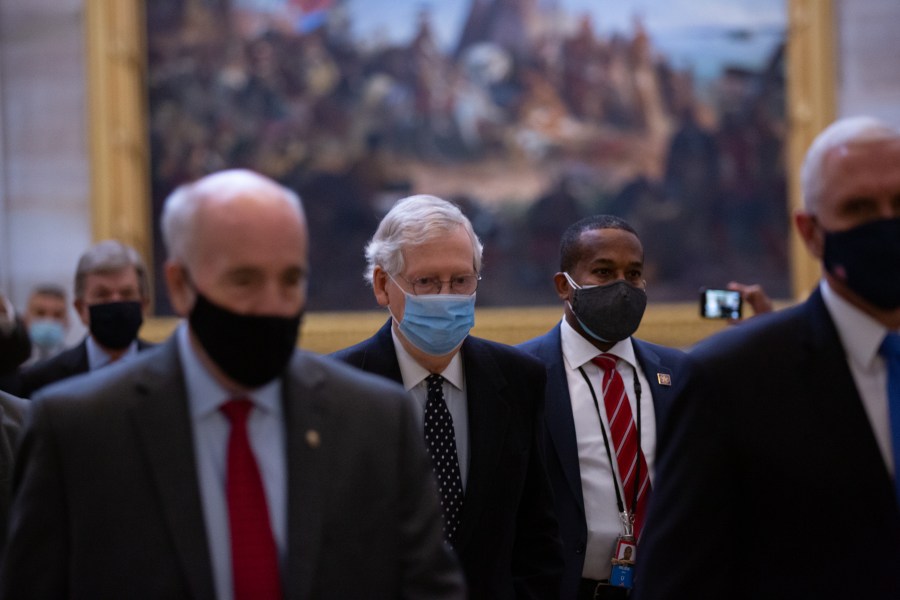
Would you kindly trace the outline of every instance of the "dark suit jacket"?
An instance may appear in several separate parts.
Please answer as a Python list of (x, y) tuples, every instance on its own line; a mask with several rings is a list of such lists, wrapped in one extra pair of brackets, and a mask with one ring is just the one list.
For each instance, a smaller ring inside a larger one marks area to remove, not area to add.
[(22, 399), (0, 391), (0, 549), (6, 537), (7, 521), (10, 503), (15, 453), (20, 435), (22, 423), (29, 403)]
[[(465, 375), (469, 423), (470, 463), (462, 519), (456, 548), (464, 569), (472, 598), (551, 598), (557, 593), (561, 568), (560, 548), (542, 451), (538, 437), (543, 407), (544, 374), (542, 366), (532, 358), (508, 346), (469, 336), (462, 345), (462, 358)], [(337, 353), (337, 357), (355, 366), (399, 382), (402, 378), (393, 342), (390, 319), (373, 337)]]
[[(564, 549), (565, 567), (561, 598), (571, 599), (575, 597), (582, 574), (587, 536), (587, 529), (574, 421), (561, 344), (561, 326), (559, 324), (545, 334), (524, 343), (518, 347), (541, 359), (547, 370), (545, 428), (548, 470), (554, 493), (554, 501)], [(636, 357), (649, 383), (655, 410), (657, 429), (664, 422), (682, 379), (681, 374), (687, 357), (683, 352), (632, 338)], [(656, 374), (670, 375), (672, 385), (660, 385)]]
[(692, 371), (684, 395), (678, 398), (660, 440), (662, 458), (636, 574), (647, 573), (636, 589), (638, 598), (821, 599), (856, 598), (881, 599), (900, 598), (900, 512), (892, 483), (856, 388), (837, 332), (818, 290), (803, 304), (775, 314), (760, 316), (705, 341), (691, 353)]
[[(22, 397), (29, 398), (40, 389), (52, 383), (77, 375), (89, 372), (87, 345), (87, 337), (81, 343), (42, 361), (37, 362), (22, 369), (19, 374), (16, 393)], [(138, 350), (142, 351), (154, 346), (151, 343), (138, 339)]]
[[(185, 386), (175, 338), (132, 359), (47, 388), (34, 398), (19, 457), (8, 547), (0, 581), (0, 598), (213, 599), (214, 587), (197, 476)], [(298, 351), (283, 376), (287, 458), (287, 556), (283, 571), (285, 598), (463, 598), (462, 574), (443, 542), (437, 495), (412, 403), (402, 389), (326, 358)]]

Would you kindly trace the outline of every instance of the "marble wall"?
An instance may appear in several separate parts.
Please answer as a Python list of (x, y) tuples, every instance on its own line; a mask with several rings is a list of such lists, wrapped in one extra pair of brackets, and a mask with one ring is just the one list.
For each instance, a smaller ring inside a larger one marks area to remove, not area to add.
[[(9, 295), (16, 307), (23, 308), (30, 289), (37, 283), (52, 282), (66, 285), (69, 289), (79, 255), (91, 242), (91, 219), (89, 203), (89, 167), (83, 24), (83, 0), (0, 0), (0, 166), (0, 289)], [(70, 329), (70, 338), (81, 338), (78, 326)]]

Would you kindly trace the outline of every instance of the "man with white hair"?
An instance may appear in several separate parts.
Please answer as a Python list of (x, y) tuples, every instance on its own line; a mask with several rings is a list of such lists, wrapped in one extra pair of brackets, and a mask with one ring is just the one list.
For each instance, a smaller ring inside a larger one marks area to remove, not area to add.
[(384, 216), (366, 250), (368, 266), (366, 275), (378, 303), (391, 313), (385, 325), (372, 337), (336, 354), (351, 365), (402, 383), (418, 405), (418, 416), (437, 476), (444, 517), (445, 537), (459, 555), (472, 599), (529, 598), (557, 598), (562, 567), (561, 549), (539, 435), (542, 427), (545, 375), (543, 364), (517, 349), (468, 335), (474, 323), (474, 301), (482, 264), (482, 246), (468, 220), (456, 205), (431, 195), (417, 195), (401, 200)]
[(689, 354), (692, 365), (684, 394), (677, 399), (659, 440), (660, 465), (636, 572), (637, 599), (843, 598), (896, 599), (900, 590), (900, 477), (900, 249), (900, 131), (872, 118), (841, 119), (822, 132), (809, 149), (802, 170), (804, 205), (793, 220), (809, 252), (822, 264), (823, 278), (806, 302), (790, 309), (760, 316), (702, 342)]
[(165, 274), (174, 310), (187, 319), (167, 342), (123, 363), (37, 393), (18, 462), (8, 547), (0, 579), (1, 598), (179, 598), (233, 600), (340, 598), (464, 598), (462, 573), (442, 541), (439, 504), (411, 402), (399, 386), (295, 348), (307, 294), (308, 248), (306, 219), (296, 194), (249, 170), (219, 172), (176, 190), (167, 200), (161, 220), (168, 253)]

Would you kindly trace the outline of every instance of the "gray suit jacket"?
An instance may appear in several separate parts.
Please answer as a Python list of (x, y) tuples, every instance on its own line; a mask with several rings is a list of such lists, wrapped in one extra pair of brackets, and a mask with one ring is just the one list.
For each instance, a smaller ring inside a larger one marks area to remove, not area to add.
[[(0, 581), (2, 598), (174, 598), (213, 599), (214, 589), (196, 470), (184, 381), (175, 339), (130, 360), (47, 388), (36, 396), (17, 464), (9, 543)], [(288, 506), (287, 526), (288, 556), (282, 569), (285, 598), (461, 598), (463, 577), (443, 541), (436, 492), (411, 402), (401, 388), (326, 358), (298, 351), (283, 376), (283, 403), (286, 422)]]

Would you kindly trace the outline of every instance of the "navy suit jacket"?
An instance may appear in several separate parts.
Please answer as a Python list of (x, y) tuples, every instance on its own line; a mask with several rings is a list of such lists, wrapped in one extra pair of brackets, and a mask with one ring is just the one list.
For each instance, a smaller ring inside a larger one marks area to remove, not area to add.
[[(19, 374), (15, 392), (25, 398), (29, 398), (38, 390), (50, 384), (70, 377), (89, 372), (87, 345), (87, 337), (80, 343), (56, 355), (23, 368)], [(154, 346), (151, 343), (138, 339), (138, 350), (142, 351)]]
[[(175, 337), (135, 357), (46, 388), (34, 397), (17, 461), (7, 549), (0, 575), (0, 599), (215, 599), (215, 594), (185, 384)], [(464, 596), (462, 573), (442, 537), (440, 511), (430, 463), (425, 453), (413, 403), (400, 387), (324, 357), (297, 350), (282, 376), (287, 485), (287, 550), (282, 572), (284, 599), (404, 598), (461, 600)]]
[(805, 303), (773, 314), (760, 316), (705, 340), (690, 353), (690, 374), (684, 394), (678, 398), (660, 438), (661, 462), (636, 571), (641, 583), (634, 589), (639, 600), (693, 598), (766, 599), (900, 598), (900, 512), (892, 483), (852, 377), (841, 341), (818, 289)]
[[(542, 366), (529, 356), (509, 346), (469, 336), (461, 346), (469, 416), (470, 463), (463, 512), (456, 549), (462, 563), (472, 599), (534, 598), (544, 600), (557, 594), (562, 569), (558, 534), (539, 435), (543, 404), (544, 374)], [(374, 336), (352, 347), (336, 352), (336, 357), (364, 370), (402, 383), (402, 378), (392, 336), (390, 319)]]
[[(564, 551), (565, 568), (562, 587), (561, 598), (570, 600), (575, 597), (582, 574), (587, 537), (587, 528), (583, 497), (575, 427), (561, 343), (561, 324), (557, 325), (547, 333), (518, 346), (541, 360), (547, 368), (545, 428), (548, 470), (554, 494), (554, 500)], [(632, 338), (637, 360), (650, 385), (658, 430), (666, 418), (682, 379), (681, 373), (687, 356), (681, 351)], [(671, 385), (661, 385), (656, 374), (669, 375)]]
[(0, 391), (0, 547), (1, 549), (6, 537), (7, 520), (10, 502), (14, 461), (19, 438), (21, 434), (21, 428), (29, 403), (25, 400)]

